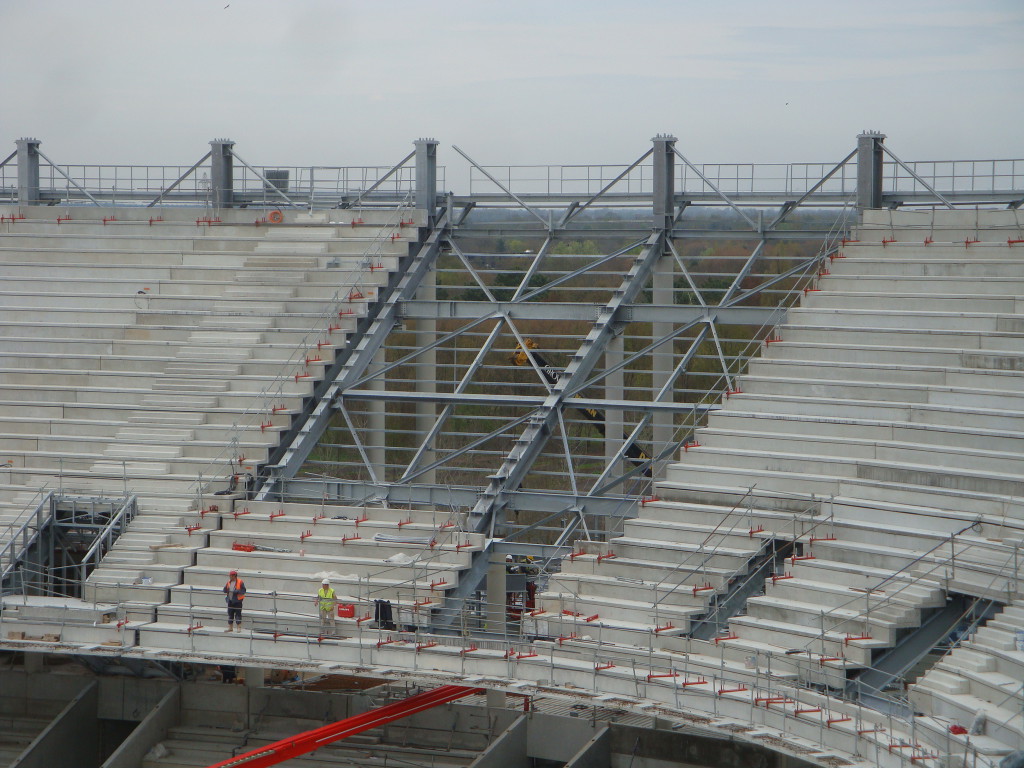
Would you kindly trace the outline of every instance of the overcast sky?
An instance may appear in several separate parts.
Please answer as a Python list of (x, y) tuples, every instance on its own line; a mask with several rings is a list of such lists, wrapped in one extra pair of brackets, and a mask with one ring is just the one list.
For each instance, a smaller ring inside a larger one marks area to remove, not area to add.
[(14, 138), (32, 134), (54, 162), (189, 164), (206, 152), (210, 138), (231, 137), (247, 162), (263, 165), (390, 165), (405, 155), (420, 135), (439, 139), (442, 164), (463, 165), (451, 147), (454, 143), (483, 164), (564, 163), (629, 163), (647, 149), (654, 133), (674, 133), (680, 150), (695, 162), (835, 162), (847, 154), (862, 128), (882, 130), (892, 151), (909, 160), (1024, 157), (1024, 2), (1020, 0), (853, 0), (586, 0), (362, 0), (0, 0), (0, 41), (3, 49), (0, 158), (14, 149)]

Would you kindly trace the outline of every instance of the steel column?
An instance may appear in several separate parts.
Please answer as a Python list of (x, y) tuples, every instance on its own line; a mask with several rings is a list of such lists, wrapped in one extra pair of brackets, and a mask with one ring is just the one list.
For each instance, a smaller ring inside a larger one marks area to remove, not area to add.
[(873, 209), (882, 208), (883, 160), (883, 151), (882, 144), (886, 136), (880, 132), (866, 131), (857, 136), (857, 210)]
[(234, 142), (227, 139), (216, 139), (210, 141), (211, 149), (210, 159), (211, 165), (211, 187), (212, 203), (215, 208), (230, 208), (233, 204), (233, 157), (232, 153)]
[[(675, 223), (674, 188), (675, 136), (659, 135), (653, 138), (653, 227), (656, 232), (666, 233), (671, 231)], [(670, 250), (666, 248), (657, 261), (652, 280), (652, 304), (658, 306), (671, 306), (674, 301), (674, 264)], [(652, 397), (667, 384), (673, 365), (673, 341), (664, 347), (653, 351), (651, 358), (651, 387)], [(658, 447), (666, 445), (671, 441), (673, 428), (673, 414), (657, 413), (653, 415), (653, 444)], [(671, 335), (672, 326), (671, 322), (653, 322), (651, 328), (652, 340)]]
[(21, 138), (16, 141), (17, 167), (18, 201), (20, 205), (40, 205), (40, 184), (39, 161), (40, 157), (39, 148), (41, 141), (33, 138)]
[(436, 219), (437, 183), (437, 151), (438, 141), (430, 138), (415, 140), (416, 176), (415, 208), (425, 210), (427, 214), (427, 226), (432, 227)]
[(675, 156), (674, 147), (676, 140), (675, 136), (658, 134), (652, 140), (654, 146), (652, 159), (653, 173), (653, 225), (656, 230), (671, 230), (673, 226), (675, 217), (674, 188), (674, 162)]

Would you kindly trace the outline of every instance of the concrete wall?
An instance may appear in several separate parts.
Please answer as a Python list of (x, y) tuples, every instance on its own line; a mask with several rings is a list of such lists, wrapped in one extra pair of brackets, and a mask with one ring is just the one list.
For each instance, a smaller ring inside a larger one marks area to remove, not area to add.
[(527, 749), (530, 757), (561, 762), (567, 762), (575, 757), (582, 747), (590, 741), (604, 724), (596, 724), (581, 718), (560, 717), (538, 713), (532, 713), (529, 719)]
[(605, 728), (600, 730), (587, 744), (583, 746), (571, 760), (567, 762), (565, 768), (605, 768), (610, 765), (611, 756), (610, 747), (611, 743), (610, 728)]
[(166, 691), (163, 697), (139, 724), (131, 734), (102, 765), (101, 768), (136, 768), (142, 764), (143, 757), (156, 744), (165, 738), (168, 728), (176, 724), (180, 716), (180, 689), (175, 687)]
[(486, 750), (493, 740), (516, 720), (517, 713), (508, 711), (495, 711), (480, 707), (470, 707), (454, 704), (450, 704), (422, 712), (395, 722), (385, 727), (385, 739), (399, 743), (410, 743), (425, 747), (446, 748), (480, 751)]
[(149, 679), (127, 676), (108, 676), (99, 678), (100, 686), (100, 697), (98, 715), (100, 719), (115, 720), (142, 721), (156, 708), (170, 690), (176, 687), (175, 683), (168, 680)]
[(97, 714), (99, 691), (99, 685), (93, 681), (75, 697), (12, 764), (9, 768), (54, 768), (58, 766), (74, 766), (78, 768), (95, 768), (99, 762), (99, 731)]
[(0, 672), (0, 715), (39, 717), (52, 717), (56, 715), (91, 682), (91, 677), (44, 672), (30, 672), (19, 668)]
[(612, 724), (611, 729), (611, 768), (679, 768), (683, 766), (687, 768), (813, 768), (814, 764), (767, 749), (758, 745), (735, 740), (724, 740), (680, 732), (648, 729)]
[(527, 752), (527, 720), (526, 716), (521, 716), (518, 720), (487, 748), (483, 752), (480, 756), (471, 763), (469, 768), (531, 768), (533, 763)]

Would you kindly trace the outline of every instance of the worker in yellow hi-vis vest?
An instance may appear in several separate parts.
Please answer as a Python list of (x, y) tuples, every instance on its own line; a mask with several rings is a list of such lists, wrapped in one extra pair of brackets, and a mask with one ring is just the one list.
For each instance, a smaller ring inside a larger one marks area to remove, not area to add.
[[(337, 602), (335, 590), (330, 585), (329, 579), (324, 578), (319, 589), (317, 598), (320, 620), (321, 635), (334, 634), (336, 626), (336, 608)], [(329, 633), (326, 631), (330, 629)]]

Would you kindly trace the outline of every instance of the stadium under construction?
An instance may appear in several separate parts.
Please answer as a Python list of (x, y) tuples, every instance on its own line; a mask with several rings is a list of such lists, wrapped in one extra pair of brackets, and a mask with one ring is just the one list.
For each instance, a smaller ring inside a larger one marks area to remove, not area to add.
[(110, 768), (210, 766), (501, 766), (1013, 768), (1024, 764), (1024, 440), (1024, 160), (901, 160), (882, 133), (864, 131), (831, 163), (694, 163), (673, 135), (656, 135), (632, 161), (613, 165), (501, 166), (482, 162), (424, 138), (394, 165), (354, 167), (249, 164), (229, 139), (216, 139), (194, 164), (174, 166), (59, 165), (35, 138), (18, 139), (0, 174), (0, 766)]

